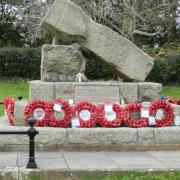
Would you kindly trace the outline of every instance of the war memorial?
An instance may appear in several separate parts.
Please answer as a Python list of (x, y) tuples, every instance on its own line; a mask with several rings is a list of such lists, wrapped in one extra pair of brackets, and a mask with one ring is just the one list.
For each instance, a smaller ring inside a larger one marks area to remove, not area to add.
[[(43, 20), (41, 25), (53, 38), (52, 44), (46, 44), (42, 46), (41, 67), (41, 80), (30, 81), (29, 98), (29, 102), (22, 100), (15, 102), (14, 107), (14, 114), (11, 120), (14, 126), (10, 127), (6, 123), (0, 128), (23, 129), (27, 129), (27, 118), (34, 117), (37, 123), (39, 134), (36, 138), (36, 150), (41, 151), (82, 151), (86, 150), (90, 151), (125, 150), (180, 150), (180, 129), (178, 125), (180, 114), (180, 105), (167, 102), (163, 100), (159, 99), (162, 91), (162, 85), (158, 83), (148, 82), (144, 82), (147, 76), (152, 69), (154, 62), (153, 58), (144, 52), (130, 41), (111, 29), (95, 22), (87, 15), (83, 12), (81, 8), (69, 0), (55, 0)], [(85, 64), (87, 59), (89, 60), (93, 59), (107, 68), (117, 76), (119, 80), (105, 81), (89, 81), (85, 75)], [(27, 150), (28, 146), (27, 137), (15, 135), (0, 136), (0, 149), (7, 151), (15, 149)], [(139, 112), (139, 119), (136, 117)]]

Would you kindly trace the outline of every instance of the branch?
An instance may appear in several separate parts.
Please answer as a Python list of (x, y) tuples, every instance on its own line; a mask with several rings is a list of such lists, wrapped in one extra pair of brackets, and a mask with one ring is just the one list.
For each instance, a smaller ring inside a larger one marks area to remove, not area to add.
[(133, 34), (140, 34), (146, 36), (155, 36), (160, 33), (158, 32), (154, 33), (150, 33), (138, 30), (135, 30), (134, 29)]

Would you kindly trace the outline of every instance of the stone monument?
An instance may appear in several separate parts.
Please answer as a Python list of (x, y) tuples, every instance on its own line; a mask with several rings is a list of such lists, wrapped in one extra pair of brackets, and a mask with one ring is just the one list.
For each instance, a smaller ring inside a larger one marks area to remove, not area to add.
[[(152, 58), (145, 53), (134, 44), (111, 29), (107, 27), (97, 23), (84, 13), (81, 8), (69, 0), (55, 0), (42, 22), (42, 25), (54, 38), (52, 45), (44, 45), (42, 49), (41, 74), (41, 81), (32, 81), (30, 85), (30, 100), (36, 98), (44, 100), (51, 100), (55, 98), (71, 99), (75, 99), (76, 102), (83, 100), (88, 100), (99, 104), (102, 101), (120, 101), (122, 98), (126, 103), (135, 102), (149, 101), (155, 98), (158, 98), (161, 92), (162, 88), (161, 84), (155, 83), (142, 83), (153, 67), (154, 62)], [(105, 66), (121, 79), (123, 79), (123, 82), (115, 81), (94, 82), (88, 81), (84, 74), (85, 70), (85, 65), (86, 59), (93, 59)]]

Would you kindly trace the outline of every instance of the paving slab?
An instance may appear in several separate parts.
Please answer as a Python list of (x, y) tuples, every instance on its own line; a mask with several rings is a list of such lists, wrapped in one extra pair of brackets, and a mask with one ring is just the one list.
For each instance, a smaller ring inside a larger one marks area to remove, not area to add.
[[(68, 167), (61, 153), (57, 152), (37, 152), (36, 155), (36, 162), (39, 170), (40, 169), (44, 169), (53, 170), (51, 169), (58, 170), (64, 170), (64, 171), (68, 170)], [(25, 167), (26, 167), (28, 160), (28, 153), (18, 153), (18, 165), (20, 168)]]
[(65, 158), (70, 170), (106, 170), (110, 171), (112, 170), (116, 170), (120, 168), (109, 158), (108, 158), (104, 152), (65, 152), (67, 153), (63, 153), (64, 157)]
[(1, 152), (0, 155), (0, 169), (11, 168), (18, 166), (17, 165), (17, 152)]
[(164, 170), (168, 168), (168, 167), (163, 164), (163, 163), (156, 159), (152, 156), (146, 152), (106, 152), (106, 155), (112, 159), (119, 167), (120, 169), (125, 170), (140, 170), (138, 169), (145, 170), (143, 169)]
[[(49, 171), (74, 172), (114, 172), (123, 171), (144, 170), (148, 171), (153, 170), (180, 170), (180, 151), (146, 151), (142, 152), (138, 151), (130, 151), (128, 152), (36, 152), (36, 160), (38, 167), (37, 171)], [(0, 167), (0, 171), (10, 170), (15, 168), (19, 168), (19, 172), (23, 167), (25, 170), (28, 160), (28, 152), (0, 152), (0, 161), (1, 159)]]
[(151, 152), (147, 152), (158, 160), (162, 162), (170, 169), (180, 169), (180, 151), (157, 151), (153, 152), (155, 151), (149, 151)]

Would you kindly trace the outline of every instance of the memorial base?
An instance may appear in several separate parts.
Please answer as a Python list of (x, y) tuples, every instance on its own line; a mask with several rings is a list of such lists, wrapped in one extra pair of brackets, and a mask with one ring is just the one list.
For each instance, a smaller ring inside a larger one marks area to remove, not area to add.
[(82, 83), (74, 82), (46, 82), (38, 80), (34, 81), (31, 81), (30, 86), (29, 100), (38, 99), (50, 101), (55, 98), (70, 99), (74, 99), (76, 103), (82, 100), (87, 100), (96, 103), (100, 103), (105, 101), (109, 101), (120, 102), (120, 100), (124, 100), (125, 103), (138, 102), (150, 101), (157, 98), (161, 95), (162, 89), (162, 85), (158, 83), (147, 82), (137, 83), (125, 83), (116, 81), (90, 82), (80, 82)]

